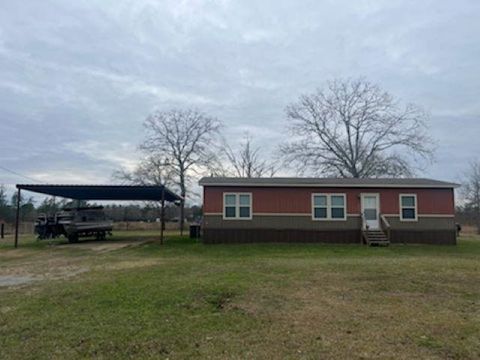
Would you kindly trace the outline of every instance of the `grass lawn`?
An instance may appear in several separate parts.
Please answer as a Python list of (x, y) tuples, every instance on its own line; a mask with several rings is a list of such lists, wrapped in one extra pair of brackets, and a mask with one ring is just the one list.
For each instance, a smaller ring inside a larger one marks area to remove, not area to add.
[(138, 238), (153, 239), (154, 233), (119, 232), (109, 244), (89, 242), (72, 246), (34, 242), (30, 239), (22, 239), (20, 248), (15, 250), (0, 241), (0, 279), (20, 280), (18, 284), (0, 287), (0, 359), (19, 358), (176, 358), (202, 357), (213, 358), (339, 358), (390, 358), (411, 359), (480, 358), (480, 238), (472, 236), (460, 238), (458, 246), (431, 246), (397, 245), (386, 248), (371, 248), (359, 245), (277, 244), (237, 245), (204, 245), (171, 234), (165, 245), (134, 242)]

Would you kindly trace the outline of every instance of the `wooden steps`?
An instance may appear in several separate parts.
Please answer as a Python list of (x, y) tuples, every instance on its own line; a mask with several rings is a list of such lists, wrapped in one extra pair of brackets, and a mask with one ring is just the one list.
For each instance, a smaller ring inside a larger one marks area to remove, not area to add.
[(364, 232), (367, 245), (374, 246), (387, 246), (391, 243), (390, 242), (386, 234), (381, 230), (367, 230)]

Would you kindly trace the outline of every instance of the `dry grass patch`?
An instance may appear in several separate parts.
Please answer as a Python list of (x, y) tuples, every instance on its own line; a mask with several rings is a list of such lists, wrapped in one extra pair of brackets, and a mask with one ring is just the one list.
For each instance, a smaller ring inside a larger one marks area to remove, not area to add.
[[(332, 271), (330, 264), (325, 268), (322, 263), (307, 262), (303, 280), (300, 275), (286, 286), (273, 286), (251, 289), (249, 294), (230, 305), (260, 318), (270, 326), (257, 335), (264, 341), (253, 345), (259, 348), (269, 347), (274, 354), (294, 356), (295, 352), (301, 357), (314, 358), (320, 355), (330, 358), (430, 358), (434, 359), (455, 358), (480, 358), (480, 340), (476, 335), (480, 334), (479, 310), (478, 301), (468, 301), (469, 297), (478, 299), (480, 278), (477, 271), (464, 275), (452, 276), (452, 270), (445, 273), (426, 270), (442, 266), (440, 261), (419, 266), (418, 259), (406, 259), (402, 261), (388, 262), (390, 266), (381, 260), (372, 268), (372, 259), (365, 261), (358, 259), (352, 262), (357, 264), (358, 268), (348, 272), (344, 271)], [(410, 273), (412, 266), (420, 272)], [(377, 267), (382, 269), (382, 273), (377, 272)]]

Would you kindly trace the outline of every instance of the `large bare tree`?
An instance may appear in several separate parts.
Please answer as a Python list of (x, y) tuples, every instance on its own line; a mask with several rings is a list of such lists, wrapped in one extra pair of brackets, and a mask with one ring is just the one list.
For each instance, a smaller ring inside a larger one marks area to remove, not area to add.
[(253, 145), (251, 136), (247, 133), (237, 147), (232, 147), (225, 139), (223, 142), (223, 148), (221, 152), (225, 160), (223, 164), (221, 164), (222, 173), (225, 175), (250, 178), (257, 177), (273, 177), (277, 171), (276, 162), (272, 159), (267, 159), (262, 156), (260, 147)]
[(164, 161), (174, 182), (179, 188), (182, 197), (179, 224), (182, 233), (184, 225), (185, 202), (191, 177), (208, 168), (210, 163), (216, 158), (216, 150), (215, 145), (220, 126), (220, 122), (216, 119), (196, 110), (189, 110), (176, 109), (168, 111), (159, 111), (155, 112), (147, 118), (144, 124), (147, 134), (144, 144), (140, 148), (154, 158)]
[(113, 174), (113, 178), (128, 184), (149, 185), (163, 185), (168, 187), (173, 184), (173, 175), (168, 160), (161, 156), (156, 157), (148, 154), (146, 157), (142, 159), (138, 165), (132, 171), (124, 168), (114, 172)]
[(335, 80), (327, 83), (323, 89), (319, 89), (314, 93), (301, 96), (299, 100), (285, 108), (292, 140), (280, 147), (287, 164), (294, 164), (300, 173), (306, 172), (341, 177), (376, 177), (411, 176), (415, 168), (411, 160), (430, 160), (432, 156), (432, 141), (427, 133), (426, 122), (427, 115), (421, 108), (413, 104), (401, 105), (388, 93), (368, 81), (360, 80)]
[(474, 215), (477, 227), (477, 233), (480, 234), (480, 161), (476, 160), (471, 162), (469, 169), (465, 175), (465, 179), (462, 185), (462, 189), (463, 195), (466, 201), (466, 207), (470, 208)]

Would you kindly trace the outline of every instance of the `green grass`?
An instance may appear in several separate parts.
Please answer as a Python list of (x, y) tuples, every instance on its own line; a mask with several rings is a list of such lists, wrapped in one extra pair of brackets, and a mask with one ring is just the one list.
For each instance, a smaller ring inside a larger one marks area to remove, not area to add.
[(36, 242), (31, 239), (22, 239), (20, 248), (14, 251), (9, 244), (0, 245), (0, 275), (38, 274), (38, 281), (15, 287), (0, 287), (0, 358), (188, 358), (193, 357), (230, 358), (480, 358), (480, 238), (463, 237), (457, 246), (435, 246), (401, 245), (379, 248), (351, 245), (285, 244), (203, 245), (189, 239), (171, 235), (163, 247), (156, 242), (157, 233), (123, 232), (114, 237), (120, 243), (144, 236), (153, 241), (139, 246), (125, 247), (110, 251), (98, 251), (93, 242), (71, 247)]

